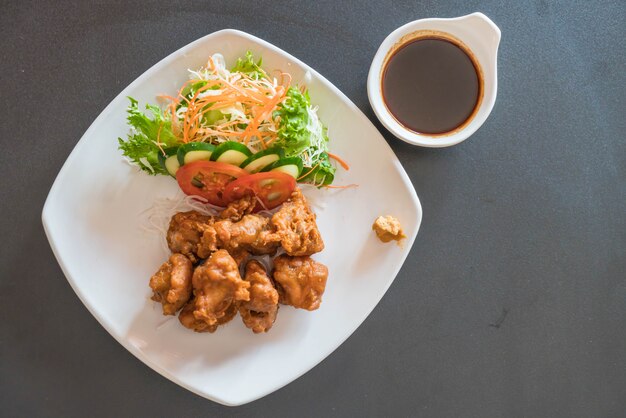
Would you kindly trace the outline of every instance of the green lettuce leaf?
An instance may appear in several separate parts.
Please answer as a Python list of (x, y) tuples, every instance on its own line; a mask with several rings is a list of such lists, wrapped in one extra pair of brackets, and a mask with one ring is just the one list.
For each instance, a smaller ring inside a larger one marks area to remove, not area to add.
[(304, 173), (310, 172), (301, 181), (318, 185), (330, 185), (334, 179), (335, 169), (328, 159), (328, 138), (326, 130), (312, 108), (308, 92), (302, 92), (296, 87), (290, 87), (287, 92), (287, 97), (274, 113), (274, 117), (280, 117), (279, 128), (277, 132), (278, 138), (275, 144), (283, 149), (287, 157), (292, 157), (296, 156), (302, 159), (304, 167)]
[(331, 165), (328, 154), (325, 152), (320, 155), (319, 165), (311, 171), (311, 168), (307, 167), (303, 168), (303, 172), (307, 175), (299, 181), (314, 184), (320, 186), (326, 185), (330, 185), (334, 181), (334, 177), (336, 169)]
[[(181, 92), (181, 95), (186, 98), (189, 99), (201, 88), (205, 86), (207, 82), (203, 80), (201, 80), (194, 83), (188, 84), (185, 86)], [(219, 86), (215, 86), (216, 89)]]
[(279, 129), (277, 133), (279, 138), (275, 144), (283, 148), (288, 156), (292, 156), (297, 155), (306, 149), (311, 145), (311, 133), (308, 128), (310, 116), (309, 111), (310, 101), (308, 93), (301, 93), (299, 89), (290, 86), (287, 92), (287, 97), (280, 107), (274, 113), (274, 117), (280, 117)]
[(255, 79), (259, 79), (265, 77), (266, 73), (264, 71), (261, 67), (262, 63), (261, 57), (256, 63), (254, 60), (253, 54), (247, 50), (245, 58), (238, 58), (236, 65), (231, 69), (231, 72), (241, 72), (246, 74)]
[(118, 137), (119, 148), (127, 158), (137, 165), (143, 170), (152, 175), (161, 174), (168, 175), (167, 171), (158, 163), (158, 153), (161, 152), (156, 143), (157, 137), (163, 148), (179, 145), (179, 140), (173, 133), (171, 127), (171, 121), (164, 118), (161, 110), (158, 106), (150, 105), (146, 105), (146, 112), (141, 112), (138, 107), (138, 101), (129, 96), (130, 104), (127, 110), (127, 120), (129, 125), (133, 128), (128, 135), (126, 140)]

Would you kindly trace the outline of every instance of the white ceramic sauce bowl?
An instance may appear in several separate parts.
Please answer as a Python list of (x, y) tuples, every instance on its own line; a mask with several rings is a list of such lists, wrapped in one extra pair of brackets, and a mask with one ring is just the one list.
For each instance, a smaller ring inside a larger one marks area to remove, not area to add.
[[(500, 29), (487, 17), (481, 13), (474, 13), (462, 17), (447, 19), (433, 18), (417, 20), (406, 24), (395, 30), (383, 41), (376, 54), (370, 67), (367, 84), (369, 101), (377, 117), (386, 128), (398, 138), (410, 144), (433, 148), (450, 146), (460, 143), (476, 132), (488, 117), (494, 105), (497, 93), (497, 53), (501, 35)], [(401, 124), (392, 116), (383, 100), (382, 89), (382, 75), (391, 51), (411, 38), (412, 34), (425, 30), (442, 32), (460, 40), (471, 52), (478, 63), (482, 74), (483, 84), (483, 95), (478, 108), (474, 113), (470, 120), (459, 128), (448, 133), (433, 135), (414, 132)]]

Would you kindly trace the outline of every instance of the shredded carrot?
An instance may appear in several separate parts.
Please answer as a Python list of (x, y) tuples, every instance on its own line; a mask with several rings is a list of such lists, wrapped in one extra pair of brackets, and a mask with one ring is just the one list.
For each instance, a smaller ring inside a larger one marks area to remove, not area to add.
[(185, 96), (182, 93), (185, 88), (190, 84), (194, 82), (196, 80), (188, 80), (182, 85), (177, 94), (177, 97), (180, 97), (186, 100)]
[(354, 188), (359, 187), (358, 184), (350, 184), (348, 185), (343, 186), (339, 185), (326, 185), (322, 187), (324, 187), (330, 189), (343, 189)]
[(310, 169), (307, 173), (300, 176), (300, 177), (295, 180), (298, 181), (304, 178), (313, 172), (320, 164), (319, 161), (315, 166)]
[(269, 147), (271, 144), (275, 142), (277, 138), (275, 137), (271, 137), (266, 140), (263, 141), (265, 145), (265, 146)]
[[(289, 73), (279, 72), (276, 77), (271, 78), (261, 70), (262, 76), (254, 77), (244, 73), (223, 70), (222, 63), (209, 56), (206, 66), (193, 73), (196, 76), (188, 80), (182, 85), (175, 96), (163, 95), (158, 97), (169, 101), (163, 115), (171, 120), (172, 132), (184, 143), (199, 141), (214, 143), (219, 143), (225, 140), (233, 140), (244, 144), (254, 151), (267, 148), (277, 140), (281, 118), (273, 116), (274, 110), (286, 97), (287, 91), (293, 80)], [(232, 115), (210, 124), (205, 123), (207, 116), (212, 119), (215, 115), (208, 112), (226, 109), (235, 109), (224, 113)], [(299, 87), (305, 91), (304, 86)], [(310, 172), (318, 167), (316, 165)]]
[(159, 149), (163, 155), (164, 156), (166, 155), (164, 150), (162, 147), (160, 140), (160, 134), (163, 126), (162, 122), (159, 126), (159, 128), (157, 134), (157, 139), (156, 144)]
[[(197, 139), (198, 134), (208, 134), (234, 136), (242, 137), (244, 143), (249, 144), (254, 136), (262, 141), (256, 141), (265, 149), (267, 141), (258, 129), (264, 124), (277, 104), (284, 98), (285, 92), (284, 86), (276, 89), (270, 88), (264, 83), (241, 74), (237, 74), (229, 80), (224, 79), (216, 80), (211, 80), (196, 91), (190, 99), (184, 98), (188, 103), (183, 115), (182, 142), (190, 142)], [(236, 105), (238, 102), (243, 110), (247, 108), (253, 116), (246, 129), (239, 133), (234, 131), (226, 132), (224, 127), (219, 125), (210, 130), (200, 126), (201, 119), (206, 112)], [(217, 95), (200, 97), (200, 94), (219, 84), (220, 91)], [(184, 86), (179, 92), (179, 97), (183, 98), (182, 93)], [(211, 58), (209, 67), (215, 66)], [(170, 112), (174, 114), (174, 106), (172, 106)], [(271, 129), (270, 134), (276, 131), (276, 129)], [(251, 84), (255, 84), (250, 88), (246, 88)]]
[(350, 168), (348, 164), (347, 163), (347, 162), (335, 154), (328, 152), (327, 151), (328, 156), (333, 159), (336, 160), (347, 172)]
[[(259, 132), (257, 129), (262, 120), (263, 120), (269, 116), (276, 106), (279, 103), (283, 100), (285, 92), (284, 89), (281, 88), (260, 110), (258, 114), (248, 125), (244, 133), (244, 142), (246, 145), (249, 143), (251, 135), (255, 131)], [(260, 143), (265, 147), (265, 142)]]

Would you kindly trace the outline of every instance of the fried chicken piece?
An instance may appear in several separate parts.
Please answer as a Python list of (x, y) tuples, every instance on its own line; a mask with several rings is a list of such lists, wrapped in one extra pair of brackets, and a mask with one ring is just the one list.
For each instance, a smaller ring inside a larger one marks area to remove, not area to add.
[(276, 319), (278, 310), (278, 305), (275, 305), (269, 312), (261, 312), (239, 308), (239, 312), (246, 327), (252, 330), (255, 334), (262, 333), (269, 331), (273, 325)]
[(220, 248), (228, 250), (230, 253), (235, 254), (239, 251), (244, 250), (256, 255), (271, 254), (275, 253), (280, 243), (278, 237), (273, 231), (269, 218), (258, 215), (250, 214), (244, 216), (240, 221), (236, 222), (229, 220), (223, 220), (217, 221), (205, 229), (198, 246), (198, 253), (201, 258)]
[(211, 324), (203, 319), (197, 319), (194, 315), (195, 306), (196, 302), (194, 298), (185, 305), (181, 311), (178, 318), (181, 324), (187, 328), (191, 329), (196, 332), (208, 332), (212, 333), (216, 331), (219, 326), (224, 324), (233, 319), (237, 312), (237, 305), (233, 304), (227, 309), (222, 317), (217, 320), (217, 322)]
[[(191, 311), (195, 320), (204, 321), (210, 327), (218, 325), (228, 318), (233, 308), (235, 309), (239, 301), (248, 301), (250, 297), (249, 291), (250, 283), (241, 279), (237, 263), (226, 250), (219, 250), (212, 253), (209, 259), (195, 269), (192, 279), (194, 294), (193, 305), (186, 310)], [(186, 312), (181, 321), (184, 325), (189, 323)]]
[(238, 200), (231, 202), (227, 206), (218, 216), (222, 219), (227, 219), (231, 221), (236, 222), (240, 221), (244, 216), (250, 214), (254, 210), (257, 203), (256, 198), (252, 195), (247, 195)]
[(198, 260), (198, 245), (204, 231), (213, 221), (212, 217), (201, 214), (195, 211), (189, 211), (176, 213), (171, 219), (167, 235), (167, 242), (171, 252), (184, 254), (195, 264)]
[(250, 283), (250, 301), (242, 302), (240, 306), (246, 309), (262, 312), (266, 312), (272, 309), (272, 307), (278, 304), (278, 294), (272, 283), (272, 282), (266, 271), (265, 267), (258, 260), (250, 260), (247, 264), (244, 279)]
[(256, 260), (252, 260), (247, 263), (244, 280), (250, 283), (250, 300), (239, 305), (239, 312), (246, 327), (250, 328), (255, 333), (267, 332), (272, 326), (276, 319), (278, 308), (278, 293), (262, 264)]
[(242, 248), (237, 248), (237, 249), (229, 251), (229, 253), (233, 259), (234, 259), (238, 266), (241, 266), (247, 260), (250, 255), (250, 253), (244, 249)]
[(192, 290), (192, 273), (193, 267), (191, 261), (184, 255), (177, 253), (170, 256), (169, 260), (162, 264), (158, 271), (150, 279), (149, 285), (153, 292), (151, 299), (162, 304), (163, 315), (173, 315), (188, 301), (191, 296)]
[(218, 243), (217, 232), (214, 227), (214, 224), (213, 224), (206, 228), (205, 228), (197, 243), (196, 248), (197, 254), (199, 258), (205, 259), (209, 257), (213, 252), (218, 250)]
[(328, 270), (326, 266), (306, 256), (295, 257), (286, 255), (280, 255), (274, 261), (274, 268), (273, 277), (275, 281), (279, 296), (280, 303), (311, 311), (319, 308), (325, 288), (328, 274)]
[[(211, 254), (219, 249), (224, 248), (221, 241), (218, 242), (217, 233), (214, 227), (208, 227), (205, 231), (197, 247), (197, 256), (203, 259), (209, 258)], [(250, 254), (244, 247), (237, 246), (233, 248), (229, 246), (226, 246), (230, 255), (231, 255), (237, 264), (240, 265), (247, 260)]]
[(276, 229), (276, 234), (279, 238), (281, 243), (287, 254), (294, 256), (301, 256), (310, 255), (324, 250), (324, 244), (319, 230), (316, 223), (316, 216), (310, 209), (305, 197), (301, 193), (300, 189), (297, 188), (292, 194), (290, 200), (284, 203), (281, 209), (272, 216), (271, 223)]

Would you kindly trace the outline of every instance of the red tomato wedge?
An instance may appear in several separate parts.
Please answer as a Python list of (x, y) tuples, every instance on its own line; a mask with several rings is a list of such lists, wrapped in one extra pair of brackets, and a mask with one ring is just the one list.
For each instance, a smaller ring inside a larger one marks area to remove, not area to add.
[(190, 195), (196, 195), (207, 199), (208, 203), (218, 206), (225, 206), (230, 201), (224, 198), (225, 186), (240, 177), (249, 175), (247, 171), (230, 164), (208, 161), (196, 161), (180, 167), (176, 174), (176, 178), (179, 185), (185, 194)]
[(224, 193), (224, 197), (227, 202), (239, 199), (246, 195), (251, 194), (255, 195), (262, 203), (264, 209), (271, 209), (276, 207), (288, 199), (296, 187), (296, 180), (290, 175), (280, 172), (262, 172), (241, 177), (233, 181), (226, 186)]

